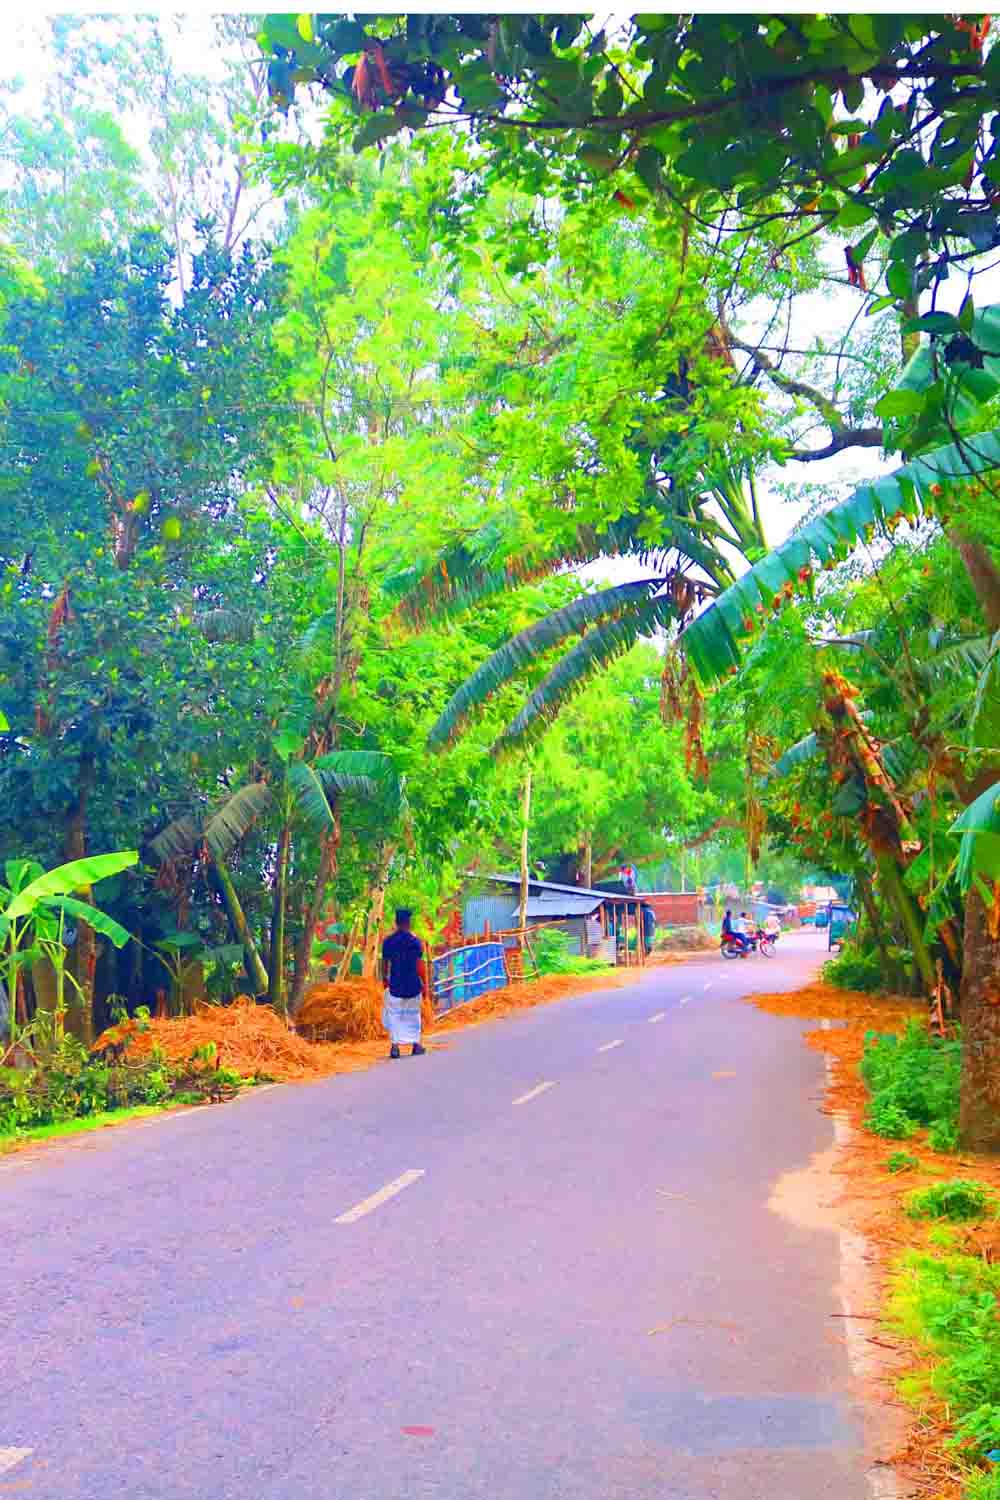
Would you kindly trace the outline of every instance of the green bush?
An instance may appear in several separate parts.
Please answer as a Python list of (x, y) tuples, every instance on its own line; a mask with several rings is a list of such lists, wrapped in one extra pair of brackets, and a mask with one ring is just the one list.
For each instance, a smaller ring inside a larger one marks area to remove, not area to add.
[(1000, 1405), (1000, 1326), (996, 1313), (1000, 1281), (1000, 1269), (973, 1255), (953, 1254), (939, 1258), (925, 1252), (910, 1251), (905, 1257), (890, 1298), (890, 1319), (903, 1334), (914, 1339), (939, 1359), (930, 1378), (933, 1391), (951, 1407), (953, 1419), (959, 1426), (979, 1408)]
[(933, 1150), (944, 1153), (956, 1153), (959, 1147), (959, 1137), (957, 1121), (948, 1119), (942, 1119), (934, 1122), (931, 1126), (928, 1133), (928, 1143)]
[(922, 1125), (935, 1128), (938, 1141), (957, 1140), (961, 1047), (959, 1041), (934, 1038), (920, 1021), (912, 1019), (901, 1037), (871, 1034), (867, 1037), (860, 1072), (871, 1096), (866, 1125), (876, 1134), (893, 1139), (905, 1139)]
[(898, 1151), (891, 1154), (886, 1162), (886, 1170), (894, 1174), (915, 1169), (920, 1165), (918, 1159), (907, 1152)]
[(967, 1481), (965, 1492), (965, 1500), (1000, 1500), (1000, 1467), (994, 1466), (991, 1470), (972, 1474)]
[[(156, 1046), (144, 1059), (129, 1059), (127, 1043), (97, 1059), (74, 1036), (54, 1037), (49, 1016), (40, 1011), (31, 1024), (31, 1045), (38, 1066), (26, 1069), (0, 1068), (0, 1136), (138, 1105), (155, 1105), (169, 1102), (182, 1090), (204, 1100), (231, 1096), (243, 1081), (218, 1067), (215, 1058), (203, 1063), (193, 1060), (185, 1066), (171, 1067)], [(149, 1014), (136, 1013), (141, 1029)]]
[(530, 938), (537, 961), (540, 974), (586, 974), (608, 972), (610, 965), (604, 960), (590, 958), (569, 952), (570, 935), (559, 928), (543, 928)]
[(878, 991), (884, 987), (884, 975), (877, 955), (863, 952), (850, 943), (845, 943), (840, 953), (835, 957), (825, 962), (822, 968), (822, 979), (842, 989), (869, 992)]
[(978, 1182), (960, 1179), (953, 1179), (947, 1182), (934, 1184), (925, 1188), (915, 1190), (908, 1195), (905, 1210), (910, 1217), (916, 1219), (946, 1219), (954, 1222), (982, 1218), (995, 1207), (995, 1202), (990, 1189)]
[(885, 1139), (902, 1140), (911, 1137), (919, 1128), (918, 1123), (908, 1116), (902, 1108), (893, 1102), (876, 1100), (871, 1105), (865, 1119), (866, 1128), (872, 1133)]

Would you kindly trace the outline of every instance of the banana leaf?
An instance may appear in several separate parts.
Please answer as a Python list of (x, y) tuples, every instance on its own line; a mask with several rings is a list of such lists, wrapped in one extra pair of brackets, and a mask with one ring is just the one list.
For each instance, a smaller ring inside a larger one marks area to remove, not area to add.
[(958, 874), (961, 890), (967, 891), (976, 878), (1000, 879), (1000, 780), (977, 797), (956, 819), (950, 831), (962, 835), (958, 859)]
[(28, 915), (37, 903), (47, 898), (68, 895), (76, 891), (85, 889), (105, 878), (137, 864), (139, 856), (137, 851), (126, 851), (118, 853), (91, 856), (63, 864), (32, 881), (15, 896), (6, 909), (5, 915), (11, 920)]
[(542, 735), (558, 714), (564, 702), (592, 676), (616, 657), (630, 649), (641, 636), (666, 627), (676, 617), (676, 609), (671, 596), (665, 594), (657, 596), (623, 616), (596, 625), (573, 650), (563, 657), (530, 696), (521, 712), (497, 740), (493, 748), (494, 753), (501, 754), (530, 743)]
[(580, 596), (515, 635), (496, 651), (466, 680), (449, 701), (429, 733), (428, 746), (433, 749), (446, 745), (454, 739), (470, 714), (522, 670), (571, 636), (578, 635), (609, 615), (622, 615), (647, 603), (652, 593), (662, 587), (662, 580), (653, 578), (616, 586)]
[(746, 621), (757, 621), (759, 604), (768, 612), (787, 582), (799, 589), (801, 570), (841, 559), (869, 527), (878, 528), (895, 519), (914, 519), (935, 506), (931, 486), (969, 477), (1000, 464), (1000, 428), (936, 449), (900, 467), (891, 474), (856, 489), (849, 498), (813, 520), (751, 568), (690, 623), (680, 638), (700, 680), (705, 684), (715, 681), (740, 664)]

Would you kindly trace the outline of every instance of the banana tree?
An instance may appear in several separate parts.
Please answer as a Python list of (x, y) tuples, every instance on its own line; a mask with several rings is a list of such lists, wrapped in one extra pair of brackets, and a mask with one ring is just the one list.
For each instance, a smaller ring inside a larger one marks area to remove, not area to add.
[(137, 864), (137, 851), (124, 851), (119, 853), (91, 856), (66, 863), (46, 872), (34, 861), (12, 860), (4, 866), (8, 884), (0, 887), (0, 937), (4, 950), (4, 969), (8, 1003), (8, 1030), (11, 1046), (17, 1041), (17, 996), (20, 972), (27, 962), (46, 955), (53, 964), (56, 976), (56, 1031), (61, 1031), (65, 1009), (65, 961), (64, 924), (67, 917), (86, 924), (120, 948), (131, 938), (128, 931), (108, 915), (73, 894)]
[[(315, 917), (309, 918), (314, 904), (318, 913), (331, 872), (339, 829), (337, 801), (342, 794), (374, 798), (387, 764), (386, 756), (366, 751), (332, 751), (309, 762), (295, 756), (302, 743), (287, 736), (276, 736), (273, 748), (284, 770), (274, 783), (256, 780), (238, 789), (201, 822), (190, 814), (174, 821), (151, 841), (150, 850), (160, 862), (183, 857), (202, 847), (211, 861), (233, 931), (243, 950), (246, 973), (256, 995), (265, 996), (280, 1011), (286, 1010), (286, 927), (289, 873), (296, 832), (307, 832), (320, 839), (322, 848), (319, 873), (296, 953), (291, 1000), (293, 1008), (305, 987)], [(228, 858), (260, 820), (271, 817), (277, 825), (272, 893), (269, 963), (265, 965), (228, 868)]]

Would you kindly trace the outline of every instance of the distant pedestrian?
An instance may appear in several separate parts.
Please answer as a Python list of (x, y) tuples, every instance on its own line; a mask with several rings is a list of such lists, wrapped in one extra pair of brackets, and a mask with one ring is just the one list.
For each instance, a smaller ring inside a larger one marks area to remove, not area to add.
[(383, 1023), (391, 1038), (390, 1058), (400, 1058), (400, 1045), (412, 1044), (412, 1056), (423, 1055), (426, 1050), (421, 1043), (421, 1005), (428, 988), (427, 970), (422, 942), (411, 932), (412, 913), (407, 909), (398, 909), (395, 916), (395, 930), (382, 944), (383, 979), (385, 986), (383, 1013)]

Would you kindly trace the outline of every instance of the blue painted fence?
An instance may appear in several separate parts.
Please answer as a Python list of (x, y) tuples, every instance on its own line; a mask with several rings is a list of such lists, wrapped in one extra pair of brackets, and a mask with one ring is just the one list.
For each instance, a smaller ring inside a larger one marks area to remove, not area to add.
[(503, 945), (497, 941), (458, 948), (433, 959), (434, 1005), (438, 1013), (446, 1012), (489, 991), (505, 987), (507, 979), (503, 958)]

